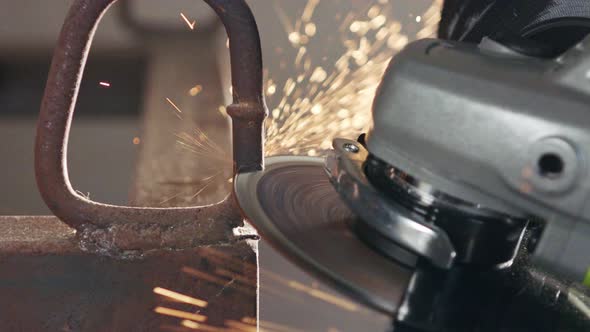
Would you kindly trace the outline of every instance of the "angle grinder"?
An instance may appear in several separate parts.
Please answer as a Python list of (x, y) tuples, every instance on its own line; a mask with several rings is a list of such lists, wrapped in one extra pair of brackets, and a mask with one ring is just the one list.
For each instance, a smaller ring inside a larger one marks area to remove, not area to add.
[[(586, 285), (590, 287), (590, 169), (590, 37), (584, 38), (590, 30), (590, 3), (584, 2), (586, 18), (561, 11), (563, 17), (537, 15), (521, 26), (496, 32), (467, 25), (461, 35), (456, 25), (441, 23), (441, 39), (426, 39), (413, 42), (393, 58), (374, 99), (372, 130), (355, 140), (335, 138), (332, 152), (325, 158), (281, 156), (267, 158), (265, 170), (238, 174), (235, 180), (235, 195), (245, 216), (269, 242), (291, 259), (357, 301), (394, 317), (394, 331), (512, 331), (517, 327), (523, 331), (586, 330), (590, 328)], [(479, 9), (481, 21), (508, 8), (525, 14), (532, 8), (488, 0), (489, 6), (473, 6), (473, 0), (463, 13)], [(558, 42), (553, 39), (557, 29), (576, 29), (578, 38)], [(449, 1), (445, 9), (457, 5), (457, 1)]]

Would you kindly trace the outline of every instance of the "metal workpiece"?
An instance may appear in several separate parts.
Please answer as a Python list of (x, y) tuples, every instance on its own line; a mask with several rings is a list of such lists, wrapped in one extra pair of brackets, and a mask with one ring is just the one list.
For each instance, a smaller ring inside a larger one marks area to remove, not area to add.
[(264, 149), (264, 140), (265, 136), (264, 125), (264, 120), (268, 112), (264, 103), (253, 103), (255, 104), (242, 103), (231, 105), (227, 107), (227, 113), (233, 118), (232, 127), (232, 132), (234, 167), (234, 173), (258, 171), (264, 169), (264, 151), (258, 154), (259, 149)]
[(234, 169), (236, 173), (260, 170), (264, 168), (264, 119), (269, 115), (263, 93), (263, 77), (262, 58), (259, 33), (254, 17), (244, 0), (205, 0), (216, 12), (222, 20), (226, 28), (229, 40), (233, 94), (233, 104), (228, 106), (227, 111), (232, 119), (232, 142), (234, 161)]
[[(56, 254), (81, 250), (91, 253), (96, 253), (115, 258), (130, 259), (139, 259), (147, 252), (151, 250), (172, 250), (187, 249), (207, 245), (231, 245), (236, 244), (247, 238), (252, 238), (252, 234), (233, 238), (227, 235), (224, 227), (215, 227), (208, 223), (197, 224), (180, 222), (173, 227), (163, 227), (148, 223), (144, 225), (131, 224), (127, 225), (114, 225), (108, 228), (98, 228), (87, 225), (76, 231), (54, 217), (2, 217), (0, 224), (0, 254), (12, 253), (17, 255), (31, 253)], [(222, 222), (225, 217), (221, 214), (216, 222)]]
[[(199, 316), (206, 317), (208, 325), (223, 326), (226, 321), (241, 321), (244, 317), (257, 318), (257, 255), (246, 242), (231, 245), (223, 244), (180, 250), (157, 249), (144, 252), (141, 259), (121, 259), (92, 254), (82, 250), (75, 230), (69, 227), (55, 217), (26, 217), (0, 217), (0, 324), (1, 331), (161, 331), (167, 328), (178, 328), (180, 319), (156, 313), (155, 308), (167, 308), (190, 314), (199, 309)], [(205, 301), (207, 307), (199, 308), (189, 304), (175, 303), (168, 298), (154, 292), (156, 288), (164, 289)]]
[[(115, 0), (78, 0), (73, 5), (66, 19), (54, 56), (39, 118), (35, 150), (35, 164), (38, 187), (44, 200), (55, 215), (71, 226), (81, 231), (89, 229), (129, 228), (138, 227), (150, 233), (149, 228), (154, 230), (154, 243), (159, 243), (158, 234), (162, 228), (171, 229), (180, 225), (197, 222), (205, 223), (209, 220), (219, 217), (234, 225), (241, 224), (241, 218), (230, 197), (220, 204), (210, 206), (168, 209), (125, 207), (96, 203), (76, 193), (69, 180), (66, 160), (67, 154), (68, 136), (76, 104), (77, 95), (94, 32), (102, 15)], [(231, 114), (234, 121), (234, 150), (237, 156), (234, 167), (236, 171), (258, 169), (262, 168), (263, 152), (263, 139), (262, 122), (267, 113), (262, 92), (262, 61), (258, 31), (251, 11), (244, 0), (206, 0), (223, 21), (229, 37), (234, 101)], [(187, 226), (196, 230), (202, 226)]]
[(74, 252), (78, 250), (76, 244), (76, 231), (65, 224), (55, 217), (49, 216), (2, 216), (0, 219), (0, 256), (19, 255), (42, 253), (50, 255), (60, 254), (68, 252)]
[[(84, 66), (98, 21), (113, 1), (80, 0), (75, 2), (66, 20), (55, 53), (38, 123), (35, 151), (35, 169), (38, 186), (43, 198), (56, 217), (0, 217), (0, 278), (3, 297), (0, 301), (0, 311), (11, 319), (0, 319), (0, 330), (55, 331), (158, 331), (164, 328), (178, 329), (183, 318), (206, 320), (207, 326), (224, 326), (227, 322), (248, 319), (253, 329), (257, 327), (258, 304), (257, 235), (252, 231), (234, 232), (245, 224), (230, 193), (216, 190), (211, 197), (222, 202), (197, 207), (151, 208), (140, 206), (171, 206), (170, 197), (178, 178), (190, 180), (205, 167), (187, 152), (182, 158), (173, 158), (175, 167), (168, 167), (170, 160), (157, 155), (162, 149), (173, 150), (174, 132), (182, 126), (194, 125), (188, 117), (184, 122), (164, 121), (154, 114), (162, 109), (147, 101), (136, 177), (130, 206), (116, 206), (94, 202), (74, 190), (68, 177), (67, 158), (68, 137)], [(262, 77), (259, 41), (253, 17), (244, 1), (207, 1), (221, 17), (230, 36), (238, 36), (231, 43), (235, 101), (237, 105), (247, 104), (248, 116), (236, 111), (236, 123), (247, 123), (258, 112), (264, 117), (265, 109), (262, 93)], [(161, 69), (175, 59), (153, 46), (150, 73), (161, 78)], [(205, 308), (197, 308), (192, 304), (172, 302), (169, 297), (157, 293), (156, 288), (208, 302)], [(222, 93), (205, 92), (201, 99), (203, 108), (217, 108), (223, 100)], [(227, 188), (232, 165), (225, 165), (219, 183)], [(249, 146), (250, 157), (262, 156), (262, 140), (253, 140), (261, 146)], [(203, 76), (212, 77), (211, 83), (221, 85), (213, 66)], [(169, 38), (163, 46), (179, 45)], [(199, 197), (180, 206), (203, 201)], [(254, 137), (262, 137), (261, 129)], [(184, 190), (191, 184), (182, 183)]]

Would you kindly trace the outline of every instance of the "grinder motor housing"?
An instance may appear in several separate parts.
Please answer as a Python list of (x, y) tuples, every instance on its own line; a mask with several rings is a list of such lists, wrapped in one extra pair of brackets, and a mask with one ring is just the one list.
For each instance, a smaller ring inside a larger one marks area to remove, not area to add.
[(590, 265), (590, 180), (587, 167), (590, 148), (590, 37), (556, 59), (545, 59), (524, 55), (486, 37), (479, 45), (431, 39), (421, 40), (410, 44), (392, 60), (376, 96), (373, 109), (374, 124), (367, 136), (366, 146), (372, 157), (396, 168), (454, 198), (518, 218), (542, 220), (545, 225), (533, 251), (533, 261), (546, 270), (575, 281), (587, 281)]

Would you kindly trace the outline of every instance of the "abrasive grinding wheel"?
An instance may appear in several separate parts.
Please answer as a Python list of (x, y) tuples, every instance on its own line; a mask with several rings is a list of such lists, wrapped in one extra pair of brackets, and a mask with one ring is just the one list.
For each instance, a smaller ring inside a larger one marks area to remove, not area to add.
[(293, 261), (354, 299), (384, 313), (392, 314), (396, 312), (406, 289), (411, 275), (410, 269), (396, 263), (368, 247), (358, 238), (349, 225), (356, 218), (341, 201), (338, 194), (332, 186), (324, 169), (324, 160), (320, 158), (286, 156), (266, 158), (266, 170), (258, 172), (238, 174), (235, 180), (235, 194), (244, 213), (265, 239)]

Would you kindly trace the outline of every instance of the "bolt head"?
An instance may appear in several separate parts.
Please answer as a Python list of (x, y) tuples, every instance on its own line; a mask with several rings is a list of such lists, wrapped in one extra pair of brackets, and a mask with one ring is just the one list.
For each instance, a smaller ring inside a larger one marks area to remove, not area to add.
[(343, 145), (343, 149), (348, 152), (353, 153), (357, 153), (359, 152), (359, 148), (355, 145), (350, 143), (347, 143)]

